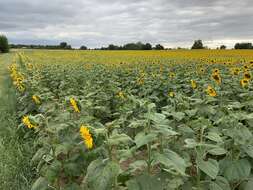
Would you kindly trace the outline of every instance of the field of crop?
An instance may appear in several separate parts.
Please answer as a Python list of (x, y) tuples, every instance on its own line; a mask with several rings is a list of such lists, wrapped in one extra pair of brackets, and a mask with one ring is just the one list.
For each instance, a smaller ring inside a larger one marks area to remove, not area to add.
[(9, 69), (11, 78), (16, 89), (19, 124), (17, 132), (20, 138), (32, 140), (36, 152), (31, 160), (31, 167), (35, 168), (37, 174), (32, 190), (49, 190), (53, 189), (76, 190), (186, 190), (190, 189), (213, 190), (251, 190), (253, 185), (253, 87), (251, 82), (253, 66), (253, 51), (216, 50), (138, 51), (27, 51), (17, 53)]

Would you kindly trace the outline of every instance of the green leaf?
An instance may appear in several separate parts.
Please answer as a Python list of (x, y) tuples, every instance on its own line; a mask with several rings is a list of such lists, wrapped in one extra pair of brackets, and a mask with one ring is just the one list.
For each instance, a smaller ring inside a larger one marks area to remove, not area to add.
[(246, 145), (248, 146), (244, 146), (243, 148), (248, 155), (252, 158), (253, 158), (253, 146), (251, 145)]
[(137, 148), (138, 148), (149, 143), (150, 142), (151, 142), (157, 139), (156, 136), (157, 138), (157, 134), (153, 133), (150, 133), (146, 135), (145, 133), (141, 133), (137, 134), (135, 138), (135, 142), (137, 146)]
[(127, 135), (125, 134), (115, 134), (113, 135), (108, 139), (108, 143), (111, 145), (114, 145), (127, 144), (133, 140)]
[(174, 170), (181, 174), (181, 175), (185, 175), (185, 172), (187, 165), (185, 162), (185, 160), (176, 153), (170, 150), (164, 150), (166, 151), (162, 154), (158, 153), (155, 153), (154, 157), (156, 161), (157, 161), (162, 164), (168, 169), (170, 170)]
[(32, 159), (32, 163), (36, 163), (40, 161), (44, 155), (48, 152), (45, 148), (40, 148), (35, 154)]
[(206, 174), (213, 179), (215, 179), (218, 174), (219, 170), (219, 165), (217, 161), (212, 159), (207, 160), (209, 161), (205, 161), (202, 159), (197, 159), (197, 165), (200, 169), (201, 170)]
[(165, 120), (166, 118), (166, 116), (162, 114), (158, 113), (151, 113), (153, 114), (148, 114), (147, 113), (146, 118), (156, 123), (160, 123), (165, 121), (163, 120), (167, 121)]
[(243, 159), (239, 160), (231, 162), (231, 164), (227, 165), (227, 166), (224, 171), (224, 175), (229, 181), (233, 181), (242, 180), (248, 177), (249, 177), (251, 169), (251, 165), (247, 159)]
[(139, 176), (134, 179), (131, 180), (127, 182), (127, 186), (129, 190), (163, 190), (162, 184), (160, 180), (155, 176), (150, 176), (146, 174)]
[(73, 177), (77, 176), (76, 177), (80, 176), (82, 171), (79, 164), (77, 163), (66, 163), (68, 164), (64, 164), (64, 170), (66, 174), (67, 175), (72, 177), (75, 176)]
[(59, 175), (61, 171), (61, 162), (57, 160), (54, 160), (48, 168), (46, 172), (45, 178), (46, 177), (48, 181), (53, 182)]
[(48, 188), (48, 181), (43, 177), (39, 177), (41, 178), (38, 178), (32, 186), (31, 190), (47, 190)]
[(227, 152), (224, 148), (218, 147), (216, 148), (215, 148), (208, 150), (208, 154), (209, 153), (213, 155), (223, 155), (227, 153)]
[(154, 127), (157, 131), (158, 133), (162, 133), (163, 136), (174, 136), (179, 134), (168, 127), (169, 126), (163, 125), (155, 125)]
[(253, 179), (251, 178), (246, 184), (244, 187), (244, 190), (252, 190), (253, 186)]
[(180, 121), (185, 117), (185, 113), (181, 112), (171, 112), (171, 113), (163, 111), (165, 112), (162, 112), (168, 116), (171, 116), (178, 121)]
[(71, 150), (73, 148), (70, 143), (64, 143), (62, 144), (56, 145), (55, 151), (55, 155), (57, 156), (61, 154), (67, 155), (70, 149)]
[(205, 137), (212, 141), (217, 142), (223, 142), (223, 141), (219, 134), (214, 132), (209, 132), (207, 136)]
[(209, 190), (231, 190), (229, 183), (226, 179), (226, 178), (219, 176), (218, 175), (215, 181), (211, 181), (209, 185)]
[(119, 173), (120, 169), (119, 165), (113, 162), (103, 162), (103, 160), (99, 159), (97, 159), (90, 164), (87, 169), (87, 173), (86, 178), (88, 186), (92, 189), (101, 190), (110, 190), (112, 189), (112, 185), (117, 177)]
[(233, 137), (236, 145), (245, 145), (249, 143), (252, 138), (252, 134), (250, 130), (246, 127), (244, 126), (242, 126), (238, 128), (234, 130), (233, 131), (233, 135), (234, 135)]
[(129, 165), (129, 170), (130, 168), (131, 173), (133, 173), (137, 170), (140, 170), (141, 172), (142, 169), (147, 167), (147, 162), (144, 160), (138, 160), (134, 162)]

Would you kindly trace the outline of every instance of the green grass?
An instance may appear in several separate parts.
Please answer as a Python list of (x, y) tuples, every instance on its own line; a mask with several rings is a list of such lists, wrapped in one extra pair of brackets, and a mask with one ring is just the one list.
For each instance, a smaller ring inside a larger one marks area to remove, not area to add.
[(20, 139), (16, 133), (18, 123), (16, 115), (16, 102), (15, 91), (12, 86), (11, 81), (8, 74), (8, 64), (10, 64), (12, 60), (13, 54), (6, 54), (4, 55), (0, 55), (0, 190), (27, 190), (31, 188), (30, 186), (33, 175), (30, 164), (29, 164), (31, 157), (33, 154), (31, 142)]

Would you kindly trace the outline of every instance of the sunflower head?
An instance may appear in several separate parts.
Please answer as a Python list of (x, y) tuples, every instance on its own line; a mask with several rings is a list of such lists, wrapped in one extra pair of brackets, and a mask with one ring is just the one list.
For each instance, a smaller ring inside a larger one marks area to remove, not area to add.
[(248, 87), (249, 83), (249, 79), (243, 78), (245, 79), (241, 79), (240, 82), (240, 84), (243, 88)]
[(244, 65), (244, 70), (248, 70), (249, 69), (248, 65)]
[(80, 127), (80, 135), (82, 138), (87, 149), (92, 149), (93, 145), (93, 139), (87, 126), (83, 125)]
[(240, 71), (240, 69), (238, 68), (233, 68), (232, 73), (234, 75), (239, 75)]
[(209, 96), (213, 97), (217, 96), (217, 94), (214, 88), (211, 87), (213, 86), (208, 85), (207, 90), (206, 91)]
[(174, 72), (170, 72), (172, 73), (169, 73), (169, 77), (172, 79), (173, 78), (175, 78), (176, 74)]
[(40, 98), (36, 95), (33, 95), (32, 97), (32, 101), (33, 100), (35, 104), (41, 104)]
[(220, 73), (219, 69), (215, 68), (213, 71), (214, 74), (219, 74)]
[(70, 98), (70, 103), (75, 112), (80, 113), (80, 110), (76, 101), (74, 98)]
[(175, 95), (176, 94), (172, 91), (167, 94), (171, 97), (174, 97)]
[(213, 73), (212, 76), (213, 80), (219, 85), (221, 84), (221, 78), (219, 74), (217, 73)]
[(251, 78), (251, 76), (249, 72), (245, 72), (244, 75), (244, 79), (246, 79), (250, 80)]

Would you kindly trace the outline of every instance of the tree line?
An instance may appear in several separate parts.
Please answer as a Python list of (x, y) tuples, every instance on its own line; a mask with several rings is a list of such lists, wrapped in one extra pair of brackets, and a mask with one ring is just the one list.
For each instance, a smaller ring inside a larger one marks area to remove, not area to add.
[(67, 42), (62, 42), (58, 45), (32, 45), (16, 44), (10, 44), (9, 46), (10, 48), (19, 49), (23, 48), (30, 49), (60, 49), (58, 50), (63, 49), (70, 50), (72, 49), (71, 45), (67, 44)]
[(153, 46), (149, 43), (145, 43), (145, 44), (141, 42), (136, 42), (138, 43), (128, 43), (122, 46), (118, 46), (113, 44), (111, 44), (107, 47), (98, 48), (98, 49), (105, 50), (153, 50), (151, 49), (158, 50), (162, 50), (166, 49), (160, 44), (156, 44), (158, 45)]
[[(8, 44), (8, 40), (6, 36), (2, 35), (0, 35), (0, 53), (4, 53), (9, 52), (9, 48), (20, 49), (24, 48), (31, 49), (40, 49), (65, 50), (69, 50), (74, 49), (66, 42), (62, 42), (58, 45), (34, 45), (14, 44)], [(95, 50), (162, 50), (166, 49), (160, 44), (153, 46), (149, 43), (146, 43), (138, 42), (136, 43), (128, 43), (124, 45), (120, 46), (112, 44), (108, 45), (107, 47), (95, 48)], [(236, 43), (234, 47), (234, 49), (253, 49), (253, 47), (252, 43), (247, 42), (249, 43)], [(191, 48), (192, 49), (208, 49), (208, 47), (203, 45), (203, 44), (202, 40), (195, 40)], [(82, 50), (88, 50), (87, 46), (82, 45), (79, 49)], [(224, 45), (221, 45), (221, 46), (216, 49), (224, 49), (228, 48)], [(180, 49), (182, 48), (177, 48)]]

